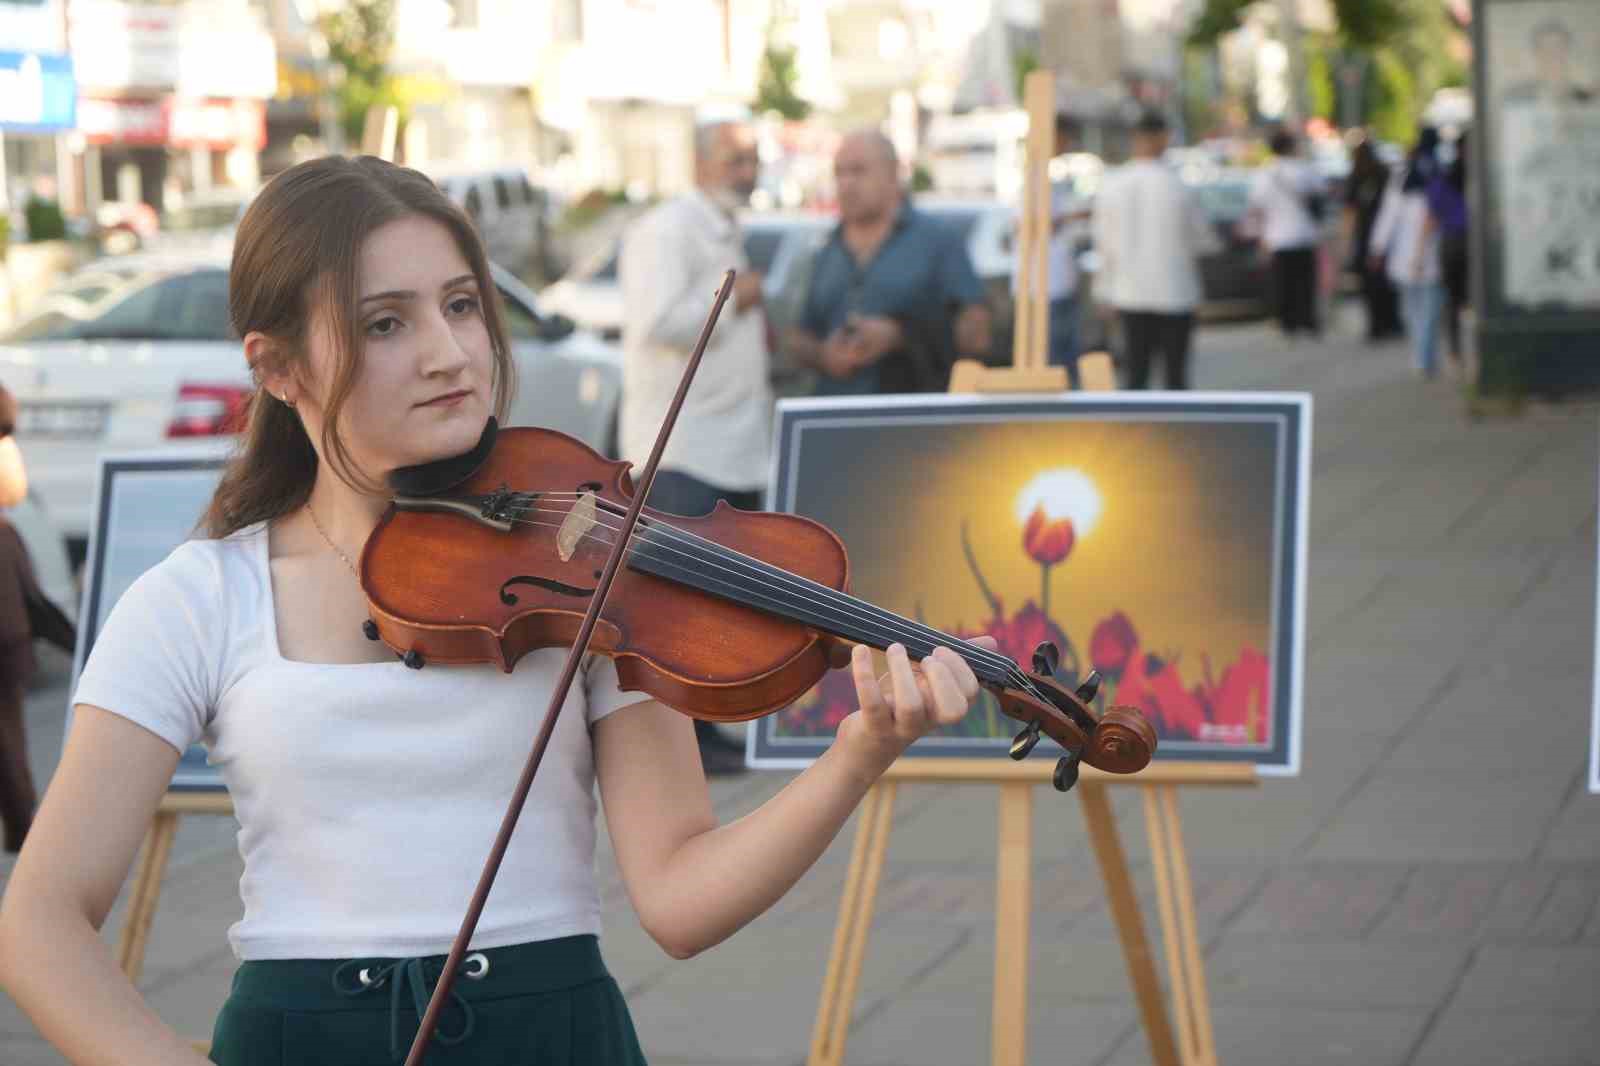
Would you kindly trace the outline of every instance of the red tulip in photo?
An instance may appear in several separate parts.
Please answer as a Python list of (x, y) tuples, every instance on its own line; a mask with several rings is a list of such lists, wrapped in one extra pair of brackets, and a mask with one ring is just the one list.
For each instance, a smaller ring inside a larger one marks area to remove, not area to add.
[(1112, 615), (1098, 623), (1092, 633), (1089, 646), (1089, 656), (1092, 666), (1107, 678), (1114, 679), (1121, 676), (1138, 644), (1137, 636), (1130, 620), (1123, 611), (1116, 611)]
[(1070, 518), (1051, 520), (1047, 517), (1042, 505), (1037, 505), (1030, 515), (1024, 529), (1023, 542), (1025, 550), (1033, 560), (1047, 567), (1061, 562), (1070, 554), (1075, 542), (1075, 530)]

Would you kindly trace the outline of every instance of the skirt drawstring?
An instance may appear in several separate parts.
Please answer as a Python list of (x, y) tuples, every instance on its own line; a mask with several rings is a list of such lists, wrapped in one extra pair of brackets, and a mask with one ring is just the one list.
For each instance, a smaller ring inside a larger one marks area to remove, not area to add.
[[(354, 997), (389, 986), (390, 990), (390, 1050), (393, 1061), (402, 1061), (408, 1046), (402, 1046), (400, 1038), (400, 1018), (403, 987), (409, 990), (419, 1021), (425, 1013), (434, 986), (443, 970), (443, 962), (415, 957), (395, 960), (350, 959), (335, 968), (332, 977), (333, 988), (341, 995)], [(461, 1044), (472, 1036), (476, 1018), (471, 1005), (452, 987), (450, 1000), (462, 1013), (463, 1023), (458, 1032), (446, 1033), (441, 1025), (434, 1031), (433, 1041), (445, 1046)], [(480, 981), (488, 975), (489, 961), (482, 952), (472, 952), (462, 962), (458, 975)], [(434, 971), (430, 979), (427, 969)]]

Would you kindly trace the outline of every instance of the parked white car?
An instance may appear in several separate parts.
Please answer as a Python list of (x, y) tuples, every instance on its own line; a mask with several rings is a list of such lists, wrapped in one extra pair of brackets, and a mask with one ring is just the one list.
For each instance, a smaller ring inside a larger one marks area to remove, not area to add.
[[(16, 438), (27, 464), (31, 488), (68, 542), (73, 566), (81, 562), (93, 513), (98, 460), (101, 453), (154, 449), (168, 442), (231, 434), (252, 388), (238, 341), (232, 338), (227, 315), (227, 256), (168, 258), (128, 256), (98, 260), (70, 277), (27, 319), (0, 340), (0, 378), (20, 402)], [(492, 270), (505, 305), (520, 384), (507, 424), (549, 426), (577, 437), (613, 455), (622, 356), (615, 346), (576, 330), (568, 318), (541, 315), (532, 292), (497, 265)]]
[[(607, 339), (621, 340), (622, 302), (618, 272), (622, 235), (600, 247), (539, 294), (544, 307), (570, 317), (581, 326), (595, 330)], [(741, 218), (746, 253), (754, 270), (761, 272), (767, 301), (781, 300), (788, 290), (790, 274), (797, 264), (823, 240), (834, 222), (829, 216), (779, 212), (751, 212)]]
[(550, 201), (546, 192), (531, 183), (526, 172), (518, 167), (488, 170), (448, 171), (433, 174), (441, 190), (469, 216), (481, 235), (491, 259), (517, 274), (542, 273), (550, 237)]

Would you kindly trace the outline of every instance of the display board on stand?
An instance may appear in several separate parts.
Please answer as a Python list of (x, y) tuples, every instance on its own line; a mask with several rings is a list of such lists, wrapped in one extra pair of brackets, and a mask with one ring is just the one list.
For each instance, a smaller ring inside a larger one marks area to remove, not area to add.
[[(148, 453), (103, 456), (99, 470), (95, 521), (91, 529), (70, 694), (97, 635), (117, 601), (139, 576), (192, 536), (219, 479), (228, 451), (220, 444)], [(139, 976), (179, 817), (183, 814), (233, 815), (231, 800), (217, 772), (207, 764), (204, 749), (195, 745), (182, 755), (172, 781), (153, 818), (130, 888), (129, 902), (117, 950), (120, 965), (131, 980)]]
[[(1304, 395), (1066, 393), (1066, 369), (1048, 365), (1044, 262), (1050, 229), (1044, 168), (1054, 116), (1053, 78), (1037, 71), (1027, 81), (1031, 136), (1019, 244), (1018, 317), (1012, 367), (957, 363), (948, 395), (783, 401), (769, 507), (813, 516), (838, 532), (851, 552), (853, 592), (955, 636), (995, 635), (1004, 653), (1023, 662), (1041, 639), (1062, 649), (1060, 681), (1074, 683), (1096, 668), (1105, 678), (1096, 701), (1141, 708), (1162, 736), (1155, 763), (1128, 778), (1083, 770), (1077, 789), (1153, 1059), (1160, 1066), (1215, 1063), (1216, 1052), (1195, 917), (1193, 888), (1177, 810), (1177, 786), (1252, 786), (1260, 775), (1298, 772), (1310, 403)], [(999, 786), (999, 817), (991, 1061), (998, 1066), (1022, 1066), (1026, 1051), (1033, 791), (1054, 775), (1051, 758), (1003, 759), (1013, 739), (1001, 716), (980, 704), (957, 726), (918, 741), (869, 793), (863, 804), (812, 1037), (808, 1066), (841, 1064), (900, 782), (937, 781)], [(851, 701), (849, 676), (837, 671), (794, 705), (754, 723), (747, 742), (752, 765), (778, 768), (803, 766), (825, 750)], [(1142, 788), (1171, 992), (1169, 1014), (1106, 788), (1111, 783)], [(1111, 386), (1110, 358), (1096, 352), (1079, 360), (1085, 389)]]
[[(1596, 642), (1594, 660), (1595, 678), (1594, 676), (1591, 709), (1591, 730), (1588, 781), (1588, 791), (1593, 794), (1600, 794), (1600, 587), (1596, 589)], [(1600, 538), (1597, 538), (1597, 573), (1600, 573)]]

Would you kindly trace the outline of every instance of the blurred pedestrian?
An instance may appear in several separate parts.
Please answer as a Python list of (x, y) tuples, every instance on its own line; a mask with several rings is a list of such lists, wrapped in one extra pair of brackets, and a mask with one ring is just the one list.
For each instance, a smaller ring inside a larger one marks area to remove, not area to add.
[[(1050, 365), (1066, 367), (1072, 388), (1079, 387), (1077, 360), (1080, 349), (1080, 325), (1082, 314), (1078, 293), (1079, 277), (1076, 252), (1083, 224), (1092, 217), (1092, 210), (1078, 202), (1071, 181), (1055, 182), (1051, 188), (1051, 232), (1046, 255), (1047, 274), (1045, 292), (1048, 302), (1048, 360)], [(1078, 125), (1066, 114), (1057, 114), (1055, 124), (1053, 157), (1059, 157), (1075, 150), (1078, 140)], [(1014, 267), (1012, 274), (1012, 296), (1019, 292), (1021, 270)]]
[(1448, 344), (1447, 353), (1452, 364), (1459, 369), (1464, 365), (1464, 350), (1461, 326), (1461, 313), (1469, 299), (1468, 231), (1470, 222), (1466, 191), (1468, 138), (1464, 131), (1454, 144), (1454, 154), (1448, 165), (1440, 165), (1429, 180), (1426, 192), (1431, 212), (1439, 228), (1441, 269), (1445, 292), (1444, 319)]
[(1264, 253), (1269, 254), (1276, 312), (1283, 333), (1291, 340), (1300, 331), (1319, 337), (1321, 330), (1317, 304), (1317, 268), (1316, 251), (1326, 203), (1324, 184), (1312, 166), (1296, 158), (1299, 141), (1291, 131), (1281, 128), (1273, 133), (1268, 142), (1275, 159), (1254, 176), (1249, 196), (1252, 220)]
[(1097, 194), (1093, 214), (1094, 245), (1101, 264), (1096, 286), (1098, 300), (1114, 309), (1120, 318), (1129, 389), (1147, 389), (1152, 359), (1158, 352), (1164, 359), (1166, 389), (1186, 389), (1194, 316), (1203, 296), (1197, 260), (1221, 249), (1221, 242), (1193, 193), (1162, 159), (1168, 140), (1167, 122), (1158, 112), (1144, 114), (1135, 125), (1131, 162), (1108, 173)]
[(1398, 313), (1397, 295), (1381, 263), (1374, 266), (1370, 260), (1370, 237), (1386, 189), (1391, 179), (1390, 169), (1378, 156), (1370, 138), (1365, 138), (1354, 149), (1346, 196), (1346, 218), (1351, 247), (1350, 269), (1360, 280), (1367, 321), (1366, 338), (1369, 343), (1401, 335), (1402, 327)]
[(1417, 373), (1426, 380), (1436, 376), (1439, 321), (1444, 297), (1440, 244), (1440, 227), (1428, 203), (1427, 189), (1440, 170), (1436, 156), (1438, 134), (1432, 127), (1423, 127), (1400, 180), (1389, 184), (1371, 238), (1371, 256), (1381, 257), (1388, 274), (1399, 290), (1403, 319)]
[[(32, 823), (38, 793), (29, 767), (24, 715), (24, 692), (35, 668), (33, 638), (45, 638), (71, 654), (76, 638), (70, 621), (43, 594), (20, 536), (11, 524), (0, 517), (0, 816), (6, 853), (19, 851)], [(9, 391), (0, 385), (0, 507), (14, 507), (27, 496), (26, 470), (13, 437), (18, 405)]]
[[(719, 121), (701, 125), (695, 132), (696, 188), (643, 214), (624, 237), (619, 264), (623, 309), (624, 380), (619, 430), (622, 456), (643, 468), (724, 274), (730, 267), (738, 272), (733, 293), (713, 333), (661, 461), (648, 503), (659, 510), (682, 515), (708, 514), (720, 500), (744, 510), (759, 510), (768, 470), (772, 394), (761, 274), (749, 268), (737, 215), (755, 190), (760, 162), (753, 130), (743, 122)], [(732, 773), (744, 769), (743, 749), (711, 724), (696, 719), (695, 730), (707, 773)]]
[(834, 159), (840, 221), (816, 259), (799, 326), (791, 330), (789, 341), (797, 359), (818, 369), (817, 395), (839, 395), (942, 391), (947, 389), (951, 365), (957, 357), (985, 358), (990, 350), (990, 316), (981, 287), (962, 239), (915, 208), (903, 191), (895, 147), (881, 132), (868, 129), (846, 135)]

